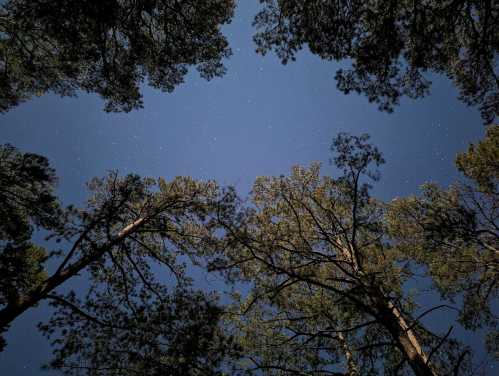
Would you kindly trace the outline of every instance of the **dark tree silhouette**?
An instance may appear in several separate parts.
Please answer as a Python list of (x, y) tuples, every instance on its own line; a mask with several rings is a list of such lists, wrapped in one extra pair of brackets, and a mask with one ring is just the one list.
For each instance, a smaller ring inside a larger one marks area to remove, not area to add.
[[(35, 225), (48, 230), (53, 230), (59, 227), (62, 215), (62, 211), (54, 194), (54, 186), (56, 182), (55, 171), (50, 167), (47, 159), (39, 155), (28, 153), (20, 153), (11, 145), (0, 146), (0, 214), (2, 218), (0, 226), (0, 307), (20, 301), (23, 295), (29, 292), (46, 277), (43, 266), (48, 256), (46, 251), (41, 247), (34, 245), (31, 240)], [(0, 351), (5, 345), (1, 337), (2, 330), (0, 328)]]
[(355, 92), (365, 94), (370, 101), (378, 103), (381, 110), (391, 111), (403, 96), (418, 98), (428, 94), (431, 83), (425, 75), (431, 71), (448, 76), (459, 90), (461, 100), (470, 105), (478, 105), (485, 123), (491, 123), (499, 113), (499, 76), (497, 64), (499, 44), (499, 3), (494, 0), (401, 1), (397, 0), (376, 1), (350, 0), (259, 0), (263, 5), (254, 22), (258, 31), (254, 38), (258, 46), (257, 51), (263, 54), (270, 50), (275, 51), (283, 63), (294, 60), (297, 52), (306, 44), (315, 55), (327, 60), (351, 60), (352, 68), (336, 72), (337, 86), (343, 93)]
[(140, 85), (145, 79), (150, 86), (169, 92), (181, 83), (190, 66), (196, 66), (202, 76), (208, 79), (221, 75), (226, 71), (221, 61), (230, 55), (227, 41), (220, 31), (221, 25), (230, 22), (234, 8), (234, 0), (147, 0), (133, 1), (103, 0), (99, 1), (43, 0), (9, 0), (0, 7), (0, 111), (6, 111), (35, 95), (41, 95), (49, 91), (62, 95), (75, 95), (77, 90), (97, 93), (106, 100), (106, 111), (129, 111), (143, 106)]
[[(3, 218), (0, 228), (0, 270), (2, 274), (0, 285), (0, 333), (5, 332), (13, 321), (42, 301), (48, 301), (57, 308), (51, 320), (39, 326), (48, 337), (54, 338), (54, 359), (50, 366), (62, 369), (68, 374), (82, 371), (90, 375), (134, 375), (138, 374), (201, 375), (220, 374), (219, 366), (227, 356), (235, 354), (235, 348), (220, 326), (221, 309), (215, 297), (193, 290), (182, 264), (177, 262), (177, 255), (187, 253), (197, 243), (215, 237), (214, 214), (234, 199), (233, 191), (222, 192), (214, 182), (200, 182), (180, 177), (171, 181), (144, 179), (131, 175), (121, 178), (114, 173), (103, 179), (94, 179), (88, 184), (92, 194), (85, 209), (70, 208), (61, 210), (53, 193), (56, 176), (45, 158), (31, 154), (23, 154), (8, 145), (0, 148), (0, 199)], [(29, 242), (34, 226), (48, 229), (50, 236), (65, 246), (50, 253)], [(77, 289), (74, 280), (85, 278), (86, 289)], [(162, 270), (163, 278), (158, 280), (158, 270)], [(59, 292), (62, 286), (67, 293)]]

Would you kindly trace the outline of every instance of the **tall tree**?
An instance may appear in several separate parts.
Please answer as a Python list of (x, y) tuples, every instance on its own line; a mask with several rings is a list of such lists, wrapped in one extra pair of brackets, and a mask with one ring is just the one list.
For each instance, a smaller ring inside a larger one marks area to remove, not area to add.
[(466, 179), (445, 189), (435, 184), (426, 184), (421, 195), (398, 199), (390, 203), (388, 215), (390, 235), (397, 247), (413, 260), (424, 266), (424, 270), (444, 297), (453, 299), (463, 296), (459, 319), (462, 325), (471, 329), (487, 327), (489, 349), (499, 360), (499, 315), (494, 310), (499, 293), (499, 126), (492, 126), (487, 129), (486, 137), (476, 145), (471, 145), (466, 153), (459, 154), (456, 160), (457, 167), (465, 175)]
[(414, 278), (418, 269), (412, 266), (412, 256), (391, 237), (387, 205), (370, 196), (370, 182), (380, 179), (376, 167), (384, 162), (380, 152), (367, 142), (368, 136), (354, 137), (341, 134), (333, 142), (334, 163), (343, 172), (339, 178), (321, 177), (319, 164), (314, 164), (309, 168), (295, 167), (290, 176), (258, 178), (253, 188), (252, 203), (248, 208), (229, 207), (219, 214), (219, 220), (226, 232), (224, 241), (216, 245), (210, 264), (211, 269), (225, 271), (228, 280), (248, 283), (249, 293), (236, 295), (231, 324), (243, 347), (246, 361), (237, 368), (241, 374), (300, 375), (398, 375), (405, 374), (428, 375), (467, 374), (471, 364), (470, 349), (451, 338), (453, 326), (446, 327), (442, 333), (431, 332), (421, 320), (435, 310), (446, 308), (445, 302), (438, 306), (418, 306), (418, 297), (408, 291), (406, 283)]
[[(177, 178), (172, 181), (142, 179), (134, 175), (121, 178), (114, 173), (103, 179), (95, 179), (89, 184), (92, 194), (85, 209), (69, 208), (63, 211), (52, 194), (55, 181), (53, 171), (43, 157), (21, 153), (10, 146), (1, 148), (0, 196), (4, 218), (13, 219), (1, 223), (0, 262), (2, 277), (0, 288), (0, 332), (6, 331), (11, 323), (26, 311), (45, 300), (57, 308), (51, 320), (40, 327), (47, 336), (54, 337), (54, 359), (50, 366), (63, 369), (68, 375), (83, 371), (90, 375), (125, 375), (148, 374), (193, 375), (220, 374), (219, 365), (234, 348), (229, 337), (225, 336), (218, 323), (222, 313), (215, 297), (193, 290), (183, 267), (175, 259), (202, 239), (209, 239), (213, 234), (213, 213), (231, 201), (234, 195), (231, 191), (223, 192), (212, 182), (197, 182), (189, 178)], [(65, 246), (50, 253), (28, 242), (34, 226), (41, 226)], [(86, 279), (88, 288), (82, 290), (74, 281), (80, 276)], [(163, 270), (165, 276), (160, 279), (157, 270)]]
[(461, 100), (470, 105), (478, 105), (485, 123), (491, 123), (499, 113), (499, 74), (497, 64), (499, 44), (499, 32), (496, 26), (499, 22), (499, 2), (492, 0), (447, 0), (443, 1), (355, 0), (260, 0), (264, 7), (255, 18), (257, 51), (264, 54), (270, 50), (275, 51), (283, 63), (294, 60), (297, 52), (306, 44), (312, 52), (325, 60), (351, 60), (351, 69), (339, 69), (336, 74), (337, 87), (346, 94), (353, 92), (362, 93), (372, 102), (376, 102), (382, 110), (391, 111), (403, 96), (418, 98), (428, 94), (431, 83), (426, 73), (433, 72), (447, 76), (459, 90)]
[(132, 1), (128, 0), (77, 1), (59, 0), (10, 0), (3, 3), (0, 9), (0, 111), (6, 111), (35, 95), (41, 95), (50, 91), (63, 96), (75, 95), (77, 90), (98, 93), (106, 102), (105, 111), (129, 111), (143, 106), (139, 86), (145, 80), (153, 87), (169, 92), (182, 82), (190, 66), (196, 66), (203, 77), (209, 79), (224, 74), (223, 59), (230, 55), (228, 44), (220, 29), (222, 25), (230, 22), (234, 9), (234, 0), (201, 0), (197, 1), (149, 0)]

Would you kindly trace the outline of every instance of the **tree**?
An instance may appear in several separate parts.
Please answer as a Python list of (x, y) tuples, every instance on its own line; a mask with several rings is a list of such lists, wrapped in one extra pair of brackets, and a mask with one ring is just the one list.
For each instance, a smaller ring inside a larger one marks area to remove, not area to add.
[(381, 110), (392, 111), (402, 97), (419, 98), (428, 94), (431, 83), (426, 74), (432, 72), (444, 75), (451, 79), (459, 91), (461, 100), (470, 105), (477, 105), (485, 122), (490, 124), (499, 113), (499, 80), (496, 61), (499, 45), (499, 32), (495, 26), (499, 23), (499, 4), (492, 0), (401, 1), (393, 0), (382, 1), (260, 0), (264, 7), (255, 17), (257, 51), (263, 54), (273, 49), (284, 64), (295, 59), (296, 54), (306, 43), (312, 53), (326, 60), (351, 60), (351, 68), (337, 70), (336, 77), (338, 89), (345, 93), (355, 92), (365, 94), (370, 102), (376, 102)]
[[(52, 231), (60, 226), (59, 220), (62, 214), (59, 203), (54, 195), (54, 186), (56, 182), (55, 172), (49, 165), (47, 159), (41, 156), (29, 153), (22, 154), (9, 144), (0, 147), (0, 213), (3, 219), (0, 224), (0, 276), (0, 308), (10, 302), (17, 302), (26, 293), (32, 289), (43, 280), (46, 276), (42, 266), (48, 256), (46, 250), (32, 243), (31, 239), (35, 225)], [(0, 336), (0, 350), (5, 345)]]
[(152, 0), (130, 1), (106, 0), (100, 1), (36, 0), (8, 0), (0, 8), (0, 111), (6, 111), (35, 95), (41, 95), (50, 91), (63, 96), (75, 95), (77, 90), (98, 93), (106, 102), (105, 111), (128, 111), (142, 107), (142, 98), (139, 87), (146, 78), (150, 86), (169, 92), (182, 82), (190, 66), (195, 66), (206, 80), (221, 75), (226, 71), (221, 61), (230, 55), (227, 41), (220, 31), (221, 25), (230, 22), (234, 8), (234, 0), (204, 0), (194, 1)]
[[(219, 321), (222, 311), (215, 297), (192, 289), (191, 282), (176, 257), (183, 254), (201, 239), (210, 239), (214, 230), (211, 218), (216, 210), (234, 197), (232, 191), (223, 192), (214, 182), (200, 182), (180, 177), (168, 182), (164, 180), (142, 179), (135, 175), (120, 178), (115, 172), (103, 179), (94, 179), (88, 184), (92, 194), (85, 209), (70, 208), (61, 210), (53, 194), (55, 177), (45, 158), (31, 154), (23, 154), (10, 146), (4, 146), (1, 155), (0, 198), (4, 217), (14, 221), (3, 221), (1, 229), (0, 269), (3, 275), (0, 290), (0, 327), (2, 333), (23, 313), (43, 301), (49, 301), (56, 309), (52, 319), (39, 327), (49, 337), (54, 338), (54, 359), (50, 365), (72, 375), (82, 370), (88, 375), (133, 375), (137, 374), (202, 375), (220, 374), (220, 363), (237, 349), (221, 329)], [(65, 246), (50, 253), (30, 243), (29, 238), (35, 225), (47, 229), (51, 237)], [(154, 270), (170, 270), (170, 282), (162, 282)], [(87, 289), (77, 288), (74, 282), (80, 275), (87, 280)], [(54, 267), (47, 267), (48, 260)]]
[[(418, 306), (418, 295), (408, 291), (406, 282), (414, 279), (419, 271), (414, 265), (416, 261), (390, 229), (394, 220), (390, 206), (371, 197), (369, 180), (376, 181), (380, 177), (376, 167), (384, 162), (380, 152), (367, 142), (368, 136), (356, 137), (340, 134), (333, 143), (334, 163), (343, 172), (339, 178), (320, 177), (320, 165), (314, 164), (310, 168), (294, 167), (290, 176), (257, 178), (248, 207), (231, 206), (219, 214), (219, 221), (225, 229), (225, 238), (213, 248), (209, 267), (224, 272), (228, 280), (242, 283), (248, 294), (236, 294), (229, 325), (239, 338), (246, 361), (237, 367), (239, 374), (300, 375), (398, 375), (405, 374), (426, 375), (468, 374), (472, 363), (471, 350), (451, 337), (453, 325), (441, 333), (430, 331), (421, 320), (435, 310), (449, 308), (445, 301), (437, 306)], [(414, 239), (405, 234), (408, 245)]]
[(397, 246), (414, 261), (423, 266), (428, 276), (432, 279), (442, 296), (452, 299), (463, 297), (459, 320), (464, 327), (471, 329), (486, 327), (489, 333), (488, 343), (490, 352), (499, 360), (499, 317), (493, 308), (499, 294), (499, 169), (497, 164), (499, 159), (499, 126), (492, 126), (487, 129), (486, 137), (476, 145), (471, 145), (466, 153), (459, 154), (456, 160), (457, 167), (468, 179), (444, 189), (435, 184), (425, 184), (422, 195), (398, 199), (392, 202), (388, 213), (390, 234)]
[(472, 143), (470, 146), (468, 152), (459, 154), (456, 160), (456, 164), (459, 170), (469, 179), (475, 182), (475, 190), (488, 195), (497, 195), (498, 190), (499, 170), (499, 125), (487, 127), (486, 137), (475, 147)]

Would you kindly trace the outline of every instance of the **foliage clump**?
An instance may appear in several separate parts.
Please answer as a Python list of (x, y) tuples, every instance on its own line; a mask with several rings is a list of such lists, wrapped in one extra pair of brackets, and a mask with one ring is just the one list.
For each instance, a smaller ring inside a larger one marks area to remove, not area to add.
[(195, 1), (151, 0), (107, 0), (91, 1), (45, 0), (41, 1), (21, 0), (8, 0), (0, 9), (0, 111), (6, 111), (31, 97), (51, 92), (64, 96), (73, 96), (80, 90), (99, 94), (106, 102), (105, 111), (130, 111), (143, 106), (140, 85), (145, 81), (151, 86), (169, 93), (182, 82), (190, 66), (195, 66), (204, 78), (208, 79), (225, 74), (223, 60), (231, 54), (228, 44), (220, 29), (222, 25), (230, 22), (234, 9), (234, 0), (199, 0)]

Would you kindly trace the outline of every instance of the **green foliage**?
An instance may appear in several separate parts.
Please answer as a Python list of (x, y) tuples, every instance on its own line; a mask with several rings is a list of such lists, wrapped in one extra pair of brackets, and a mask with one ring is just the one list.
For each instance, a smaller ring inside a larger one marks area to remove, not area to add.
[[(216, 297), (193, 289), (183, 264), (177, 261), (178, 256), (184, 256), (201, 243), (213, 243), (216, 239), (215, 217), (218, 210), (231, 203), (234, 196), (231, 191), (224, 192), (213, 182), (199, 182), (189, 178), (178, 177), (168, 182), (163, 179), (155, 180), (132, 175), (120, 178), (115, 172), (102, 179), (94, 179), (88, 184), (91, 194), (86, 207), (60, 210), (52, 193), (55, 177), (45, 158), (34, 155), (23, 155), (9, 145), (2, 149), (1, 189), (4, 215), (19, 224), (14, 229), (12, 224), (1, 227), (0, 280), (0, 326), (3, 332), (21, 314), (46, 299), (56, 310), (48, 322), (40, 325), (42, 332), (52, 340), (54, 356), (48, 367), (62, 370), (66, 374), (111, 375), (161, 374), (178, 375), (222, 375), (222, 364), (228, 357), (237, 356), (237, 346), (219, 325), (222, 312)], [(30, 243), (34, 223), (43, 226), (51, 237), (63, 245), (62, 249), (51, 253)], [(85, 286), (74, 290), (73, 280), (81, 275), (86, 279)], [(53, 268), (45, 268), (48, 258)], [(64, 287), (65, 293), (58, 291)]]
[(467, 328), (489, 327), (491, 338), (497, 337), (498, 317), (493, 308), (498, 296), (499, 271), (497, 267), (499, 260), (499, 233), (498, 229), (499, 211), (498, 200), (497, 159), (499, 155), (498, 126), (488, 128), (487, 137), (476, 146), (471, 145), (468, 152), (459, 155), (456, 164), (469, 180), (461, 184), (456, 184), (447, 189), (440, 188), (435, 184), (428, 184), (423, 187), (421, 196), (398, 199), (389, 204), (388, 219), (388, 229), (395, 245), (404, 257), (414, 261), (426, 267), (427, 273), (443, 296), (450, 298), (464, 297), (460, 311), (460, 322)]
[[(88, 375), (166, 374), (171, 375), (221, 375), (220, 364), (229, 356), (236, 356), (237, 349), (229, 336), (225, 335), (220, 326), (221, 310), (215, 297), (193, 290), (182, 264), (177, 262), (177, 256), (185, 255), (193, 246), (214, 236), (210, 220), (224, 195), (214, 182), (197, 182), (190, 178), (178, 177), (171, 181), (147, 179), (132, 175), (122, 178), (112, 174), (104, 179), (94, 179), (89, 184), (92, 194), (87, 208), (76, 212), (72, 222), (60, 235), (68, 242), (79, 245), (66, 254), (64, 271), (88, 258), (93, 258), (84, 269), (88, 274), (89, 286), (85, 293), (70, 292), (64, 295), (52, 293), (47, 296), (58, 310), (48, 323), (39, 327), (49, 337), (54, 338), (54, 358), (49, 367), (63, 370), (67, 374), (78, 374), (83, 364)], [(143, 218), (147, 219), (140, 226), (132, 230), (125, 236), (121, 235), (128, 224), (134, 223)], [(160, 279), (168, 279), (168, 283), (161, 282), (155, 270), (170, 271)]]
[[(31, 243), (31, 237), (35, 227), (49, 230), (58, 228), (60, 224), (59, 220), (62, 213), (54, 193), (56, 181), (54, 171), (50, 166), (47, 159), (39, 155), (28, 153), (21, 153), (9, 144), (0, 146), (0, 214), (2, 218), (0, 225), (0, 289), (0, 307), (12, 302), (16, 302), (32, 290), (46, 277), (43, 264), (47, 258), (47, 252), (42, 248)], [(0, 351), (5, 344), (0, 336)], [(5, 329), (0, 327), (0, 334)]]
[[(48, 323), (39, 327), (48, 337), (55, 337), (53, 343), (55, 356), (47, 368), (58, 369), (69, 375), (81, 374), (80, 368), (85, 368), (88, 375), (223, 375), (219, 368), (220, 364), (229, 354), (233, 355), (231, 339), (224, 335), (219, 325), (222, 310), (218, 306), (215, 300), (201, 293), (182, 288), (169, 291), (158, 283), (151, 282), (150, 286), (144, 286), (143, 281), (137, 281), (137, 276), (127, 276), (130, 291), (124, 292), (123, 279), (117, 278), (111, 281), (111, 274), (106, 282), (106, 290), (98, 291), (98, 287), (81, 302), (73, 293), (60, 300), (54, 300), (54, 305), (59, 309)], [(84, 307), (85, 314), (79, 311), (74, 307)], [(137, 274), (131, 267), (125, 271)]]
[(1, 250), (0, 255), (0, 273), (2, 276), (0, 283), (0, 307), (10, 302), (14, 302), (22, 298), (22, 296), (30, 292), (42, 282), (47, 276), (44, 268), (44, 264), (47, 258), (47, 253), (44, 248), (28, 243), (24, 243), (17, 246), (11, 243), (7, 243)]
[(57, 227), (60, 212), (59, 205), (54, 193), (56, 181), (54, 169), (50, 168), (47, 158), (34, 154), (20, 152), (11, 145), (7, 144), (0, 146), (0, 213), (4, 219), (0, 225), (0, 236), (2, 240), (8, 240), (14, 242), (22, 242), (30, 239), (33, 231), (33, 226), (38, 226), (48, 229)]
[(470, 363), (467, 348), (445, 335), (430, 332), (417, 317), (414, 297), (405, 290), (404, 284), (414, 276), (412, 269), (405, 263), (400, 249), (392, 246), (386, 227), (386, 205), (369, 196), (369, 182), (380, 178), (375, 167), (384, 162), (380, 152), (367, 142), (368, 136), (355, 137), (341, 134), (333, 141), (334, 161), (343, 174), (339, 178), (321, 177), (319, 164), (315, 164), (308, 168), (294, 167), (290, 176), (257, 178), (251, 195), (252, 205), (221, 217), (220, 221), (226, 232), (225, 243), (214, 251), (212, 268), (223, 272), (229, 280), (247, 284), (250, 294), (236, 295), (227, 324), (238, 337), (244, 353), (244, 362), (235, 367), (235, 374), (304, 375), (397, 375), (413, 373), (417, 375), (466, 374)]
[(499, 181), (499, 125), (487, 127), (487, 132), (485, 138), (476, 145), (471, 144), (467, 152), (459, 154), (456, 160), (456, 164), (459, 170), (467, 177), (475, 181), (482, 192), (492, 194), (497, 194)]
[(0, 111), (6, 111), (35, 95), (39, 96), (49, 91), (63, 96), (75, 95), (77, 90), (98, 93), (106, 102), (105, 111), (130, 111), (143, 106), (139, 87), (145, 79), (150, 86), (169, 92), (182, 82), (190, 66), (195, 66), (206, 80), (221, 75), (226, 71), (221, 61), (230, 55), (227, 41), (220, 31), (221, 25), (230, 22), (234, 8), (234, 0), (200, 0), (196, 1), (150, 0), (133, 1), (103, 0), (99, 1), (39, 0), (8, 0), (0, 8), (0, 71), (2, 78), (0, 82)]
[(494, 249), (497, 245), (496, 235), (490, 234), (488, 229), (479, 217), (480, 215), (467, 205), (456, 186), (447, 191), (433, 185), (423, 187), (423, 196), (399, 199), (391, 203), (388, 217), (388, 227), (395, 244), (404, 256), (427, 267), (427, 272), (444, 297), (455, 298), (464, 292), (464, 305), (461, 314), (461, 322), (465, 327), (474, 328), (483, 324), (492, 325), (496, 320), (490, 305), (497, 295), (497, 285), (498, 272), (496, 266), (498, 254)]
[[(10, 220), (0, 225), (1, 242), (0, 265), (0, 326), (3, 331), (24, 312), (46, 299), (55, 309), (53, 316), (39, 327), (52, 341), (54, 357), (47, 367), (61, 370), (66, 374), (109, 375), (158, 374), (183, 375), (221, 375), (230, 367), (233, 374), (368, 375), (464, 375), (472, 373), (471, 350), (452, 338), (452, 325), (446, 333), (433, 333), (420, 319), (451, 302), (459, 312), (458, 322), (468, 329), (489, 328), (485, 344), (492, 355), (497, 356), (497, 319), (492, 306), (497, 300), (497, 269), (499, 248), (496, 162), (497, 129), (490, 128), (484, 141), (458, 157), (458, 165), (469, 180), (446, 189), (426, 183), (421, 194), (384, 203), (370, 196), (371, 184), (381, 178), (377, 169), (385, 160), (366, 135), (358, 137), (341, 134), (332, 142), (333, 160), (341, 175), (335, 178), (321, 176), (319, 163), (306, 168), (295, 166), (290, 176), (256, 178), (249, 206), (238, 199), (233, 189), (221, 189), (216, 183), (178, 177), (170, 181), (113, 174), (101, 179), (95, 178), (88, 184), (91, 194), (86, 207), (61, 209), (53, 192), (56, 178), (45, 157), (21, 153), (9, 145), (1, 148), (0, 193), (2, 215)], [(235, 294), (231, 306), (222, 310), (215, 296), (194, 290), (180, 259), (186, 256), (199, 265), (223, 272), (229, 282), (243, 283), (249, 294)], [(407, 292), (406, 283), (414, 280), (416, 273), (424, 272), (442, 297), (441, 306), (421, 307), (418, 292)], [(64, 248), (50, 253), (30, 242), (35, 227), (46, 229)], [(89, 283), (73, 291), (70, 281), (81, 275)], [(49, 272), (44, 266), (49, 258), (57, 270)], [(157, 271), (169, 271), (160, 281)]]
[(341, 69), (336, 72), (337, 87), (346, 94), (353, 92), (362, 93), (372, 102), (378, 103), (381, 110), (392, 111), (402, 97), (419, 98), (428, 94), (431, 83), (425, 75), (429, 71), (448, 76), (460, 92), (460, 99), (469, 105), (478, 105), (485, 123), (491, 123), (499, 113), (499, 82), (496, 63), (499, 43), (499, 32), (496, 26), (499, 22), (499, 5), (494, 1), (461, 0), (431, 1), (418, 2), (405, 0), (378, 1), (374, 0), (337, 1), (329, 0), (260, 0), (264, 7), (256, 16), (254, 23), (258, 31), (254, 38), (257, 45), (257, 51), (263, 54), (273, 49), (284, 64), (295, 59), (296, 53), (306, 44), (315, 55), (327, 60), (351, 60), (353, 66), (349, 69)]

